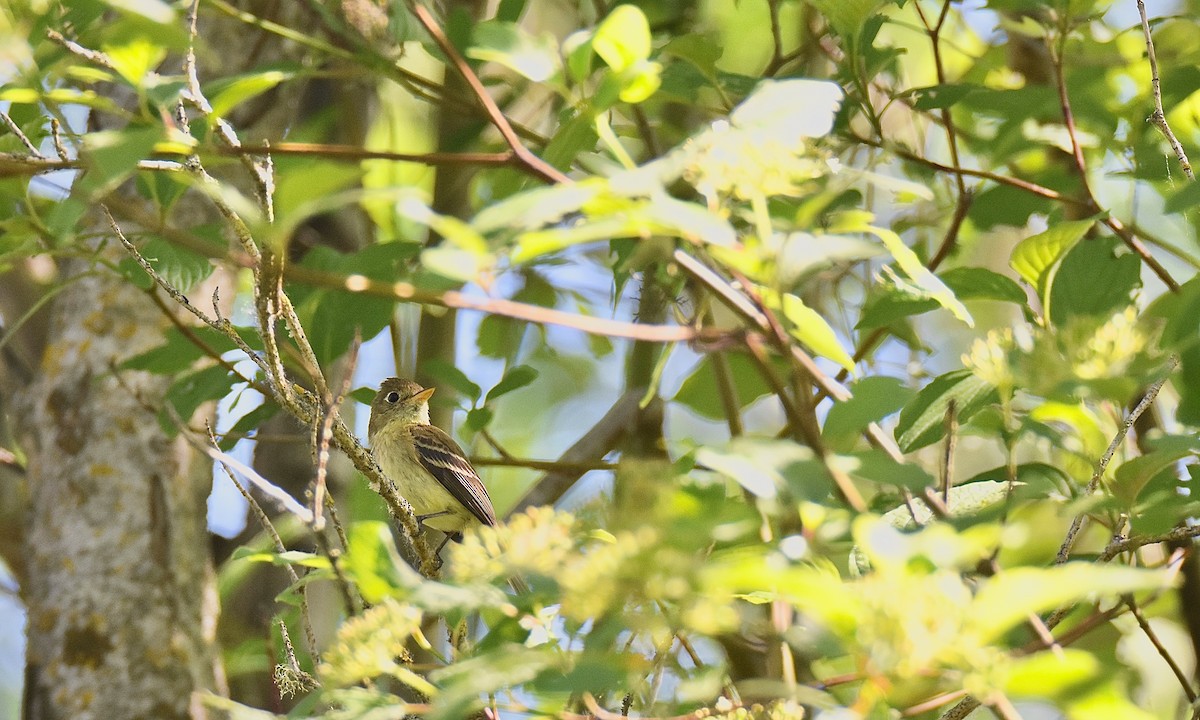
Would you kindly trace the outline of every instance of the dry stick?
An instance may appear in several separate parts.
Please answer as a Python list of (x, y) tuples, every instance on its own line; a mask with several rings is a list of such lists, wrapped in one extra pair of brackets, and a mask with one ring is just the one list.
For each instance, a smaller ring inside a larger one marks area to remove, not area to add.
[(107, 54), (87, 48), (74, 41), (66, 39), (62, 34), (54, 30), (47, 30), (46, 35), (48, 39), (74, 54), (90, 62), (113, 72), (118, 72), (116, 67)]
[[(205, 118), (212, 119), (212, 107), (203, 92), (199, 80), (194, 46), (196, 37), (199, 0), (192, 0), (189, 12), (189, 44), (185, 59), (185, 71), (188, 91), (186, 96)], [(259, 198), (269, 222), (273, 222), (273, 180), (265, 167), (258, 165), (251, 156), (242, 156), (241, 160), (258, 190)], [(223, 118), (216, 118), (214, 124), (217, 137), (229, 147), (235, 149), (240, 146), (240, 141), (233, 127)], [(198, 156), (191, 156), (198, 168), (201, 164)], [(187, 122), (181, 122), (180, 127), (188, 133)]]
[(324, 514), (324, 506), (327, 487), (327, 474), (330, 444), (333, 423), (338, 414), (338, 407), (349, 390), (362, 341), (360, 332), (356, 329), (347, 357), (339, 390), (336, 395), (327, 390), (322, 399), (321, 420), (314, 430), (315, 434), (313, 445), (316, 450), (316, 472), (313, 485), (313, 530), (317, 535), (323, 532), (325, 523)]
[(1151, 84), (1155, 108), (1149, 119), (1165, 137), (1174, 151), (1183, 171), (1189, 180), (1196, 180), (1190, 162), (1182, 145), (1171, 129), (1166, 119), (1161, 95), (1160, 78), (1154, 45), (1144, 3), (1144, 0), (1136, 0), (1147, 49), (1147, 54), (1151, 72)]
[[(1134, 423), (1152, 404), (1163, 386), (1179, 363), (1178, 356), (1170, 356), (1163, 376), (1149, 387), (1142, 399), (1129, 414), (1099, 461), (1085, 490), (1084, 495), (1089, 496), (1096, 492), (1109, 463)], [(1059, 565), (1067, 561), (1073, 546), (1087, 516), (1087, 511), (1078, 514), (1074, 517), (1054, 562)]]
[(1198, 699), (1197, 692), (1191, 687), (1191, 682), (1167, 649), (1163, 645), (1131, 593), (1123, 597), (1124, 602), (1128, 606), (1141, 629), (1158, 653), (1165, 661), (1181, 685), (1186, 696), (1191, 704), (1195, 705)]
[(288, 267), (286, 274), (290, 280), (319, 287), (326, 287), (369, 296), (475, 311), (541, 324), (557, 325), (580, 330), (591, 334), (654, 342), (718, 341), (729, 337), (731, 333), (698, 331), (690, 327), (674, 325), (642, 325), (637, 323), (586, 316), (500, 298), (477, 297), (454, 291), (436, 293), (420, 290), (408, 282), (386, 282), (373, 280), (361, 275), (340, 276), (335, 274), (294, 265)]
[[(271, 538), (276, 552), (282, 555), (286, 552), (286, 547), (277, 531), (261, 506), (240, 481), (225, 462), (217, 462), (227, 477), (247, 502), (249, 507), (263, 529)], [(316, 643), (308, 612), (306, 595), (302, 594), (301, 599), (301, 611), (307, 639), (309, 643), (309, 653), (316, 660)], [(284, 568), (293, 585), (299, 584), (300, 578), (293, 566), (289, 563), (284, 563)], [(210, 426), (209, 436), (213, 445), (217, 447), (217, 441)], [(292, 669), (299, 670), (298, 664)]]
[(491, 122), (513, 152), (518, 161), (548, 183), (571, 183), (567, 176), (535, 155), (524, 146), (514, 130), (479, 79), (458, 51), (453, 46), (427, 9), (415, 1), (410, 6), (412, 11), (474, 93), (486, 112)]
[(51, 134), (53, 145), (59, 158), (65, 162), (70, 160), (69, 154), (62, 139), (61, 132), (61, 124), (57, 118), (51, 117)]
[(941, 498), (944, 503), (949, 503), (949, 493), (953, 480), (954, 459), (958, 428), (957, 402), (952, 398), (947, 405), (945, 416), (945, 439), (941, 467)]
[(966, 690), (958, 690), (939, 695), (925, 701), (904, 709), (901, 713), (901, 717), (914, 717), (936, 709), (950, 703), (957, 699), (961, 698), (966, 694)]
[[(1051, 63), (1064, 123), (1071, 143), (1072, 154), (1085, 196), (1085, 205), (1091, 212), (1098, 213), (1104, 210), (1096, 199), (1088, 179), (1086, 163), (1078, 137), (1072, 108), (1070, 102), (1063, 69), (1061, 52), (1057, 52), (1051, 47)], [(1178, 291), (1180, 286), (1167, 271), (1139, 240), (1116, 218), (1108, 216), (1101, 221), (1113, 231), (1160, 279), (1173, 292)]]
[[(210, 318), (191, 303), (186, 296), (163, 278), (127, 238), (105, 204), (102, 208), (115, 235), (129, 253), (155, 283), (161, 288), (178, 304), (202, 322), (231, 339), (246, 356), (257, 364), (266, 373), (266, 368), (258, 355), (225, 320)], [(256, 384), (256, 389), (266, 390), (266, 388)], [(216, 305), (214, 291), (214, 310)]]
[(6, 112), (0, 111), (0, 118), (10, 131), (30, 152), (34, 157), (41, 158), (46, 158), (23, 132), (20, 127), (16, 124)]
[(1138, 549), (1145, 546), (1154, 544), (1176, 542), (1187, 539), (1193, 539), (1200, 536), (1200, 525), (1190, 525), (1175, 528), (1165, 533), (1150, 536), (1132, 537), (1120, 540), (1114, 540), (1102, 553), (1099, 557), (1099, 562), (1108, 562), (1118, 555)]
[[(916, 11), (925, 27), (931, 42), (936, 74), (939, 85), (945, 86), (947, 82), (941, 51), (940, 35), (948, 16), (951, 0), (944, 0), (937, 22), (933, 26), (929, 23), (924, 12), (919, 3), (914, 4)], [(947, 137), (952, 165), (956, 170), (961, 168), (957, 139), (957, 135), (952, 119), (949, 107), (943, 107), (940, 112)], [(954, 175), (959, 197), (965, 196), (968, 192), (961, 172), (955, 172)]]
[(473, 165), (502, 166), (515, 165), (516, 155), (510, 151), (496, 153), (474, 152), (453, 153), (449, 152), (407, 153), (367, 149), (352, 145), (292, 142), (276, 142), (269, 145), (241, 145), (237, 147), (215, 148), (214, 152), (219, 155), (274, 155), (311, 156), (346, 161), (383, 160), (415, 163), (432, 166), (449, 165)]
[(241, 374), (234, 364), (224, 358), (222, 354), (195, 333), (193, 328), (183, 323), (175, 314), (157, 291), (152, 288), (147, 293), (158, 308), (179, 332), (186, 339), (208, 357), (212, 359), (240, 381), (266, 396), (270, 396), (270, 391), (266, 386), (254, 379)]

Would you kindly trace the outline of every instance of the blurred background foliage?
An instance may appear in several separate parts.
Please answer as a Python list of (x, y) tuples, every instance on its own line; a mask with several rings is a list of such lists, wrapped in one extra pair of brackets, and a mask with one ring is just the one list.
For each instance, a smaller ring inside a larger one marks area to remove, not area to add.
[[(111, 371), (171, 377), (157, 414), (165, 434), (200, 432), (212, 417), (220, 446), (305, 502), (317, 424), (292, 420), (277, 377), (247, 359), (272, 342), (255, 308), (270, 257), (302, 329), (278, 330), (282, 367), (301, 385), (351, 388), (341, 413), (362, 435), (373, 386), (394, 373), (437, 386), (435, 417), (467, 446), (506, 522), (448, 547), (439, 579), (417, 573), (410, 542), (352, 466), (335, 456), (328, 483), (341, 511), (336, 561), (302, 521), (267, 508), (287, 550), (282, 552), (218, 471), (209, 513), (222, 609), (220, 660), (228, 686), (204, 699), (211, 713), (235, 718), (568, 717), (1195, 717), (1200, 625), (1195, 624), (1193, 460), (1200, 445), (1199, 187), (1159, 129), (1139, 3), (1083, 0), (647, 0), (636, 3), (454, 0), (422, 9), (383, 1), (199, 2), (197, 31), (189, 33), (190, 4), (150, 0), (21, 0), (0, 6), (0, 264), (6, 383), (17, 384), (40, 373), (35, 335), (45, 308), (80, 272), (116, 275), (152, 294), (178, 321), (157, 348), (121, 360)], [(1187, 0), (1149, 8), (1165, 120), (1187, 153), (1200, 143), (1200, 4)], [(159, 278), (208, 312), (218, 285), (231, 332), (196, 324), (92, 213), (103, 204)], [(20, 619), (20, 537), (5, 535), (12, 618)], [(22, 466), (18, 411), (7, 405), (0, 461)], [(6, 663), (4, 712), (18, 706), (20, 662)], [(5, 492), (19, 519), (20, 478)], [(507, 589), (514, 575), (531, 584), (525, 595)]]

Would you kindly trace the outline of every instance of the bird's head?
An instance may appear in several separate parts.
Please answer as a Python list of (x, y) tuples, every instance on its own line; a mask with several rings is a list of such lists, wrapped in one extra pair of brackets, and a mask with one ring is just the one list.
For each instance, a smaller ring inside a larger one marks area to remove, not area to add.
[(369, 425), (369, 436), (375, 435), (379, 430), (393, 423), (406, 424), (429, 424), (428, 400), (434, 394), (435, 388), (425, 389), (414, 381), (398, 378), (387, 378), (381, 385), (371, 404), (371, 411)]

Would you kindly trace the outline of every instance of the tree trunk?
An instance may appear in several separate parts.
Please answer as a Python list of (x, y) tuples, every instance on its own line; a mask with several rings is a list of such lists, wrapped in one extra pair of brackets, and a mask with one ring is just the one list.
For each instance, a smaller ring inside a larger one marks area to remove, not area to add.
[(156, 419), (156, 406), (166, 389), (164, 379), (137, 372), (113, 372), (120, 361), (159, 343), (166, 320), (141, 290), (111, 274), (79, 279), (54, 302), (49, 337), (39, 374), (25, 397), (23, 433), (29, 453), (28, 476), (32, 499), (27, 537), (28, 579), (24, 592), (28, 610), (28, 641), (24, 715), (26, 720), (165, 719), (195, 717), (192, 693), (214, 685), (211, 645), (216, 603), (206, 549), (204, 499), (208, 490), (208, 473), (194, 464), (183, 440), (167, 438)]

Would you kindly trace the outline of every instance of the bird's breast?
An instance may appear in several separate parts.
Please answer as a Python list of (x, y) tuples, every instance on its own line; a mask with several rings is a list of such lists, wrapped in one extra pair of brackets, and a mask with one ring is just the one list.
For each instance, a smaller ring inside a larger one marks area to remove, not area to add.
[(441, 513), (445, 514), (427, 518), (423, 524), (444, 532), (458, 532), (468, 525), (476, 521), (473, 515), (432, 475), (421, 466), (410, 438), (389, 437), (390, 433), (379, 433), (373, 440), (373, 454), (386, 475), (395, 483), (400, 493), (411, 505), (415, 514), (419, 516)]

